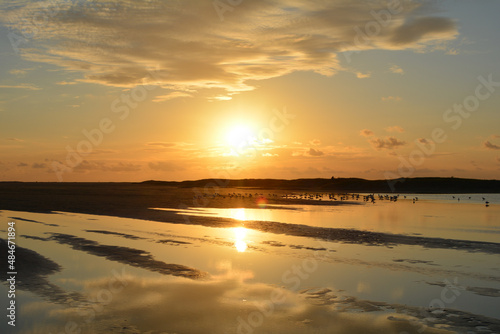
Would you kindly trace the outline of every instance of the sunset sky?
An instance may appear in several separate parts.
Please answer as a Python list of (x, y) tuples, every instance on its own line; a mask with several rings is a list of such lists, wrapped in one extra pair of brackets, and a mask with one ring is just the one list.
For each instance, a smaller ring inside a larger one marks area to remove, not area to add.
[(234, 178), (276, 178), (357, 177), (373, 179), (426, 176), (443, 176), (500, 179), (500, 1), (387, 1), (209, 0), (23, 1), (7, 1), (0, 3), (0, 181), (110, 181), (179, 180), (215, 177)]

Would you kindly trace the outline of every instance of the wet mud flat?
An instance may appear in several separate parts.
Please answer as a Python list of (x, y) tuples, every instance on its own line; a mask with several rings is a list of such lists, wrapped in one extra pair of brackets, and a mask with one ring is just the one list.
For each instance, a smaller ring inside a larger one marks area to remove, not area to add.
[[(192, 207), (237, 208), (259, 208), (255, 198), (243, 195), (253, 191), (246, 189), (223, 189), (224, 192), (238, 191), (242, 196), (233, 197), (204, 195), (201, 188), (183, 188), (138, 184), (39, 184), (15, 184), (5, 183), (0, 185), (0, 209), (48, 213), (58, 211), (93, 214), (183, 224), (187, 224), (226, 228), (243, 225), (240, 221), (225, 218), (181, 215), (173, 211), (155, 210), (151, 208), (161, 208), (184, 209)], [(426, 248), (457, 249), (495, 254), (500, 254), (500, 243), (479, 242), (403, 235), (343, 229), (327, 228), (274, 222), (246, 221), (244, 227), (264, 232), (334, 241), (382, 246), (407, 245), (419, 245)], [(269, 204), (277, 204), (273, 209), (279, 210), (281, 205), (291, 204), (346, 205), (361, 205), (363, 201), (313, 201), (305, 199), (289, 199), (278, 196), (269, 196)], [(258, 193), (267, 191), (253, 190)]]
[[(455, 268), (445, 257), (435, 259), (431, 254), (455, 254), (480, 259), (484, 256), (498, 264), (499, 243), (390, 233), (343, 228), (322, 227), (273, 221), (242, 220), (209, 216), (191, 216), (181, 213), (188, 208), (216, 207), (227, 208), (256, 208), (255, 200), (246, 197), (195, 197), (192, 189), (149, 189), (150, 193), (139, 196), (136, 190), (124, 188), (117, 192), (116, 188), (104, 198), (89, 188), (84, 196), (64, 192), (64, 186), (54, 198), (43, 202), (47, 194), (27, 195), (28, 200), (39, 199), (40, 203), (26, 203), (32, 212), (46, 212), (51, 214), (34, 214), (22, 209), (21, 194), (2, 207), (19, 208), (13, 212), (1, 212), (5, 219), (12, 219), (25, 228), (19, 237), (23, 242), (19, 249), (20, 262), (25, 263), (18, 288), (45, 300), (46, 319), (52, 319), (57, 325), (42, 330), (59, 332), (69, 313), (76, 313), (90, 304), (87, 297), (105, 289), (105, 279), (78, 278), (67, 257), (51, 253), (50, 249), (67, 250), (77, 259), (81, 253), (89, 264), (97, 262), (122, 265), (137, 271), (127, 277), (127, 286), (102, 308), (99, 320), (91, 323), (92, 333), (135, 333), (176, 332), (183, 333), (230, 332), (317, 333), (341, 332), (358, 333), (374, 332), (387, 333), (500, 333), (500, 321), (493, 312), (470, 310), (446, 304), (443, 308), (421, 307), (422, 303), (388, 301), (381, 295), (363, 296), (362, 285), (349, 292), (339, 287), (343, 269), (353, 270), (351, 279), (369, 284), (381, 280), (370, 275), (376, 272), (414, 279), (412, 289), (420, 289), (434, 298), (448, 287), (442, 278), (460, 278), (462, 299), (493, 304), (500, 296), (498, 271), (482, 271), (485, 266)], [(306, 289), (299, 291), (251, 279), (247, 271), (255, 270), (257, 275), (275, 271), (280, 276), (280, 261), (298, 264), (312, 257), (329, 271), (316, 272), (316, 276), (326, 275), (322, 283), (305, 285)], [(263, 323), (255, 327), (255, 314), (269, 303), (272, 291), (286, 295), (286, 303), (273, 303), (273, 313), (262, 313)], [(244, 228), (250, 236), (245, 253), (236, 253), (233, 231)], [(213, 268), (232, 261), (235, 268), (222, 275)], [(271, 203), (273, 210), (283, 210), (288, 204), (281, 199)], [(359, 205), (339, 202), (336, 206), (346, 205), (356, 210)], [(171, 211), (154, 210), (154, 206), (176, 209)], [(79, 290), (63, 282), (78, 282)], [(358, 268), (368, 275), (359, 278)], [(26, 309), (41, 316), (35, 307)], [(262, 268), (250, 265), (261, 262)], [(53, 304), (63, 309), (52, 310)], [(277, 261), (270, 268), (268, 261)], [(299, 203), (310, 205), (310, 200)], [(0, 241), (1, 251), (6, 246)]]
[[(124, 290), (115, 296), (102, 310), (99, 317), (89, 325), (93, 333), (150, 333), (169, 327), (180, 332), (201, 333), (208, 329), (216, 331), (223, 328), (232, 333), (251, 331), (256, 333), (272, 330), (277, 333), (322, 333), (339, 332), (360, 333), (374, 332), (387, 333), (426, 333), (431, 334), (466, 333), (473, 330), (485, 333), (497, 333), (500, 329), (500, 320), (451, 309), (435, 309), (361, 299), (354, 296), (346, 296), (342, 291), (329, 288), (308, 288), (295, 293), (281, 288), (257, 283), (249, 283), (239, 279), (207, 276), (200, 271), (180, 265), (171, 265), (156, 261), (145, 251), (130, 248), (102, 245), (94, 241), (71, 235), (54, 233), (47, 236), (44, 242), (55, 242), (92, 255), (102, 257), (111, 261), (136, 266), (165, 275), (184, 277), (189, 279), (164, 282), (160, 279), (147, 279), (131, 276), (127, 277)], [(62, 326), (67, 319), (78, 319), (76, 314), (89, 307), (87, 299), (81, 294), (64, 290), (49, 282), (47, 277), (61, 270), (62, 266), (32, 250), (20, 247), (18, 251), (24, 265), (18, 269), (22, 275), (30, 278), (23, 281), (19, 288), (40, 296), (48, 301), (66, 307), (61, 316), (55, 310), (51, 316), (56, 323), (60, 317), (61, 324), (46, 328), (53, 330)], [(257, 327), (252, 320), (258, 309), (254, 305), (262, 305), (270, 310)], [(141, 301), (147, 296), (155, 296), (146, 308)], [(91, 284), (92, 289), (103, 289), (104, 285), (98, 281)], [(267, 295), (279, 296), (271, 305)], [(201, 322), (178, 321), (187, 317)], [(255, 301), (253, 305), (244, 302), (248, 297)], [(3, 250), (6, 243), (2, 240), (0, 246)], [(209, 319), (218, 318), (216, 323)]]

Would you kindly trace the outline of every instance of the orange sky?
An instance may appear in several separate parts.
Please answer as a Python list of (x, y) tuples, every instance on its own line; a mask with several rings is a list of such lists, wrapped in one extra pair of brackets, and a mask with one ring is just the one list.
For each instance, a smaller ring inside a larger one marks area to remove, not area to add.
[(55, 0), (47, 1), (4, 1), (1, 5), (0, 28), (2, 61), (0, 65), (0, 180), (41, 181), (104, 181), (181, 180), (213, 177), (250, 178), (359, 177), (373, 179), (424, 176), (447, 176), (497, 179), (500, 174), (500, 44), (497, 1), (467, 2), (391, 1), (194, 1), (83, 1)]

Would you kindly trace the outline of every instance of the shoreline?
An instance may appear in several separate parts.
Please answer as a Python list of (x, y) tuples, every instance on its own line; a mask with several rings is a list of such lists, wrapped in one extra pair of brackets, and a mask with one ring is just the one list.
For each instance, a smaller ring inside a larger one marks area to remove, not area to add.
[[(179, 215), (175, 210), (184, 210), (191, 207), (230, 208), (259, 208), (256, 198), (261, 194), (230, 193), (230, 189), (224, 189), (227, 193), (204, 195), (196, 189), (175, 188), (154, 185), (137, 187), (130, 184), (119, 184), (110, 188), (109, 184), (101, 185), (84, 184), (59, 186), (46, 188), (46, 185), (33, 185), (22, 187), (14, 186), (10, 190), (0, 187), (0, 210), (42, 213), (67, 212), (146, 220), (167, 223), (226, 228), (241, 226), (263, 232), (318, 239), (327, 241), (391, 247), (398, 245), (414, 245), (426, 248), (449, 249), (458, 249), (468, 251), (477, 251), (492, 254), (500, 254), (500, 243), (415, 236), (339, 228), (332, 228), (264, 221), (240, 221), (229, 218)], [(356, 201), (352, 200), (322, 201), (303, 199), (281, 198), (278, 194), (288, 191), (283, 190), (267, 197), (267, 204), (271, 204), (274, 209), (284, 209), (283, 205), (327, 205), (331, 206), (346, 205), (364, 205), (363, 199)], [(156, 210), (150, 208), (162, 208), (175, 209), (170, 211)]]
[[(243, 227), (261, 232), (308, 238), (330, 242), (339, 242), (349, 244), (357, 244), (362, 245), (387, 247), (391, 248), (399, 245), (416, 246), (433, 249), (448, 249), (461, 250), (471, 252), (480, 252), (488, 254), (500, 254), (500, 243), (477, 241), (416, 236), (366, 231), (354, 229), (320, 227), (314, 226), (284, 223), (269, 221), (259, 221), (251, 220), (241, 221), (229, 218), (197, 216), (191, 216), (179, 214), (174, 211), (155, 210), (151, 209), (150, 211), (168, 212), (169, 215), (177, 216), (176, 220), (156, 219), (151, 219), (142, 216), (131, 217), (122, 215), (113, 215), (83, 212), (70, 212), (73, 213), (88, 214), (120, 218), (127, 218), (165, 223), (210, 227), (215, 228)], [(11, 219), (19, 219), (19, 217), (12, 216)], [(50, 214), (59, 214), (55, 210)]]

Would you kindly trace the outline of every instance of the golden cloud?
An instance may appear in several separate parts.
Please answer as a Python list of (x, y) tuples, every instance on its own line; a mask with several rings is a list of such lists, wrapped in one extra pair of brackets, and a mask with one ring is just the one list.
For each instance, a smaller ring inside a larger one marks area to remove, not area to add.
[[(31, 28), (35, 17), (47, 18), (18, 46), (25, 60), (56, 65), (81, 76), (80, 81), (118, 87), (131, 87), (142, 84), (151, 84), (182, 92), (158, 96), (157, 101), (189, 95), (185, 92), (213, 89), (226, 91), (221, 96), (226, 100), (233, 94), (254, 89), (252, 81), (278, 77), (296, 71), (310, 71), (325, 75), (332, 75), (343, 69), (339, 53), (373, 49), (397, 50), (431, 48), (441, 42), (453, 39), (457, 36), (456, 22), (448, 18), (433, 16), (431, 4), (401, 1), (397, 10), (390, 12), (386, 1), (322, 1), (292, 2), (281, 0), (255, 0), (232, 7), (221, 20), (211, 1), (186, 0), (182, 1), (138, 1), (134, 0), (82, 1), (75, 2), (51, 0), (4, 5), (3, 22), (20, 36)], [(368, 77), (362, 73), (357, 77)]]

